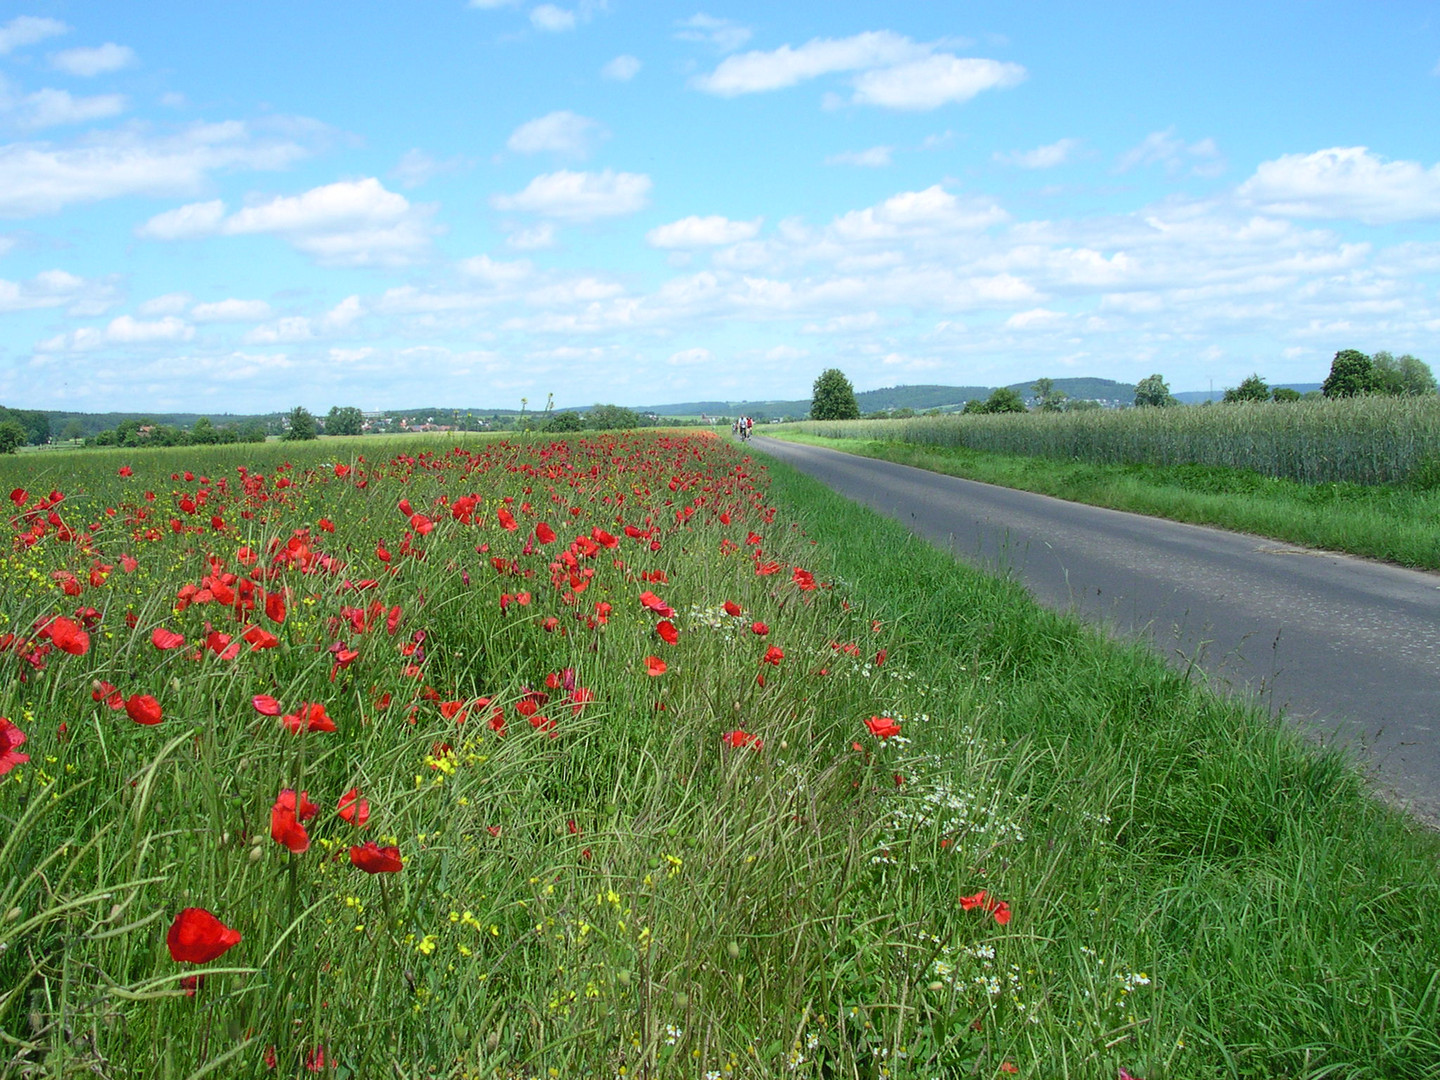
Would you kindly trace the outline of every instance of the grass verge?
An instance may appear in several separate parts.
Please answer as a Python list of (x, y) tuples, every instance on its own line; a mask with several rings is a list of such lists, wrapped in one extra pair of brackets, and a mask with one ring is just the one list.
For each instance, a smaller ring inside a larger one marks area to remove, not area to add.
[(1398, 485), (1303, 484), (1244, 469), (1198, 465), (1105, 465), (1027, 456), (1014, 456), (960, 447), (933, 447), (879, 440), (823, 438), (792, 430), (766, 434), (973, 480), (1044, 494), (1077, 502), (1190, 523), (1209, 525), (1334, 551), (1340, 551), (1420, 569), (1440, 569), (1440, 488), (1423, 489)]

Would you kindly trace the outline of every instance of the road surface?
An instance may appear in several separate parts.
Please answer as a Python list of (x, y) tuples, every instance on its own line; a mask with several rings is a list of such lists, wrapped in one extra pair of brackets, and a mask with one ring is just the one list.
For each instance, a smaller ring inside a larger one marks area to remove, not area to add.
[(1179, 667), (1193, 662), (1220, 689), (1252, 698), (1327, 742), (1339, 742), (1360, 754), (1383, 798), (1408, 808), (1432, 826), (1440, 826), (1440, 576), (1256, 537), (1078, 504), (806, 445), (759, 437), (752, 447), (787, 463), (850, 498), (907, 524), (914, 532), (968, 562), (1010, 574), (1046, 606), (1071, 613), (1120, 635), (1143, 635)]

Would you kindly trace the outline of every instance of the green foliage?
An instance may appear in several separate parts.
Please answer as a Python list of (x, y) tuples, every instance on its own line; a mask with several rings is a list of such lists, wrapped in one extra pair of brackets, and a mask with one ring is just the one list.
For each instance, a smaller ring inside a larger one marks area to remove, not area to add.
[(1278, 386), (1271, 389), (1271, 399), (1276, 402), (1286, 403), (1290, 402), (1294, 402), (1302, 400), (1302, 395), (1297, 391), (1291, 388)]
[(1383, 386), (1382, 380), (1375, 370), (1373, 362), (1369, 356), (1354, 349), (1346, 349), (1336, 353), (1329, 373), (1322, 386), (1323, 395), (1327, 398), (1340, 398), (1381, 392)]
[(190, 432), (190, 439), (192, 443), (199, 445), (205, 445), (217, 443), (220, 439), (219, 435), (209, 418), (201, 416), (193, 425)]
[(332, 406), (324, 422), (325, 435), (350, 436), (360, 436), (363, 432), (363, 413), (357, 406)]
[(288, 423), (283, 437), (284, 441), (303, 441), (312, 440), (318, 438), (317, 424), (314, 416), (304, 406), (296, 406), (287, 416)]
[(1436, 379), (1428, 364), (1408, 353), (1396, 358), (1390, 352), (1382, 350), (1375, 353), (1371, 359), (1380, 385), (1380, 392), (1396, 396), (1411, 396), (1434, 395), (1437, 391)]
[(597, 404), (587, 414), (585, 426), (591, 430), (629, 430), (643, 427), (645, 422), (639, 413), (632, 409), (611, 404)]
[(545, 430), (550, 433), (570, 433), (582, 431), (585, 427), (585, 419), (580, 413), (568, 410), (554, 413), (545, 425)]
[(1043, 412), (1062, 412), (1067, 407), (1068, 395), (1064, 392), (1056, 388), (1054, 380), (1049, 378), (1040, 378), (1032, 386), (1033, 400), (1037, 408)]
[(24, 443), (35, 445), (42, 445), (48, 442), (51, 436), (51, 424), (49, 415), (43, 411), (11, 409), (0, 406), (0, 422), (12, 421), (18, 424), (25, 433)]
[(1137, 407), (1171, 407), (1180, 404), (1171, 394), (1170, 388), (1161, 374), (1155, 373), (1141, 380), (1136, 386), (1133, 403)]
[(18, 448), (26, 443), (28, 436), (26, 429), (14, 420), (0, 421), (0, 454), (14, 454)]
[(1253, 374), (1244, 380), (1236, 387), (1225, 389), (1222, 401), (1226, 403), (1253, 402), (1263, 402), (1270, 399), (1270, 388), (1263, 378), (1257, 374)]
[(848, 379), (839, 369), (831, 368), (821, 373), (813, 383), (810, 417), (817, 420), (851, 420), (860, 418), (860, 411), (853, 387)]
[(987, 414), (1022, 413), (1027, 412), (1025, 404), (1019, 393), (1009, 387), (1001, 387), (995, 389), (984, 403), (982, 411)]

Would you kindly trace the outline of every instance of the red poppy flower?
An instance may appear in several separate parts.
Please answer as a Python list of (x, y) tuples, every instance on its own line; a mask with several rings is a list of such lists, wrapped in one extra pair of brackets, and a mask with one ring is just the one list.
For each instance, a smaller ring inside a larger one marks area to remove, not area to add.
[(753, 633), (759, 636), (766, 636), (769, 632), (769, 628), (766, 623), (757, 620), (753, 622), (751, 628)]
[(133, 471), (132, 467), (128, 465), (124, 465), (119, 468), (118, 475), (122, 477), (129, 477), (133, 475)]
[(369, 874), (400, 872), (403, 866), (398, 848), (393, 846), (380, 847), (373, 841), (368, 841), (363, 845), (351, 846), (350, 851), (350, 858), (353, 865)]
[(779, 666), (784, 657), (784, 651), (780, 647), (772, 645), (768, 647), (760, 662), (768, 665)]
[(673, 645), (677, 644), (678, 640), (678, 632), (673, 623), (668, 620), (662, 620), (657, 624), (656, 631), (660, 638), (668, 644)]
[(721, 740), (724, 744), (733, 748), (740, 748), (748, 746), (757, 751), (763, 748), (763, 740), (755, 735), (739, 729), (722, 734)]
[(1003, 925), (1008, 924), (1012, 916), (1008, 903), (995, 899), (983, 890), (969, 896), (964, 896), (959, 899), (960, 906), (967, 911), (977, 908), (987, 913), (992, 914), (998, 924)]
[(178, 962), (205, 963), (215, 959), (242, 940), (241, 932), (226, 926), (207, 909), (191, 907), (184, 909), (177, 915), (167, 933), (166, 942), (173, 959)]
[(338, 730), (333, 721), (326, 713), (324, 703), (304, 703), (296, 712), (282, 717), (282, 723), (292, 733), (298, 733), (302, 731), (323, 732), (332, 732)]
[(534, 532), (535, 538), (542, 544), (549, 544), (554, 542), (557, 538), (555, 533), (551, 527), (545, 522), (541, 521), (536, 526)]
[(272, 806), (271, 838), (297, 855), (307, 851), (310, 845), (308, 833), (301, 822), (315, 813), (319, 809), (309, 801), (303, 791), (298, 797), (293, 789), (283, 789)]
[(284, 622), (287, 614), (285, 599), (283, 593), (267, 593), (265, 600), (265, 611), (268, 618), (277, 623)]
[(640, 600), (643, 606), (663, 616), (673, 616), (676, 612), (665, 601), (649, 590), (640, 593)]
[(256, 711), (267, 716), (279, 716), (282, 711), (281, 703), (273, 696), (262, 694), (256, 694), (252, 699), (252, 704)]
[(150, 644), (159, 649), (176, 649), (184, 645), (184, 636), (162, 626), (157, 626), (150, 633)]
[(743, 612), (741, 606), (734, 602), (727, 600), (723, 605), (726, 613), (732, 617), (739, 617)]
[(16, 766), (30, 760), (29, 755), (18, 752), (18, 747), (25, 743), (27, 738), (26, 734), (22, 731), (7, 718), (0, 717), (0, 775), (7, 773)]
[(872, 734), (881, 739), (886, 739), (900, 734), (901, 728), (899, 724), (890, 717), (873, 716), (865, 721), (867, 727)]
[(667, 665), (665, 661), (655, 656), (648, 656), (645, 661), (648, 675), (654, 677), (664, 674), (667, 669)]
[(127, 714), (134, 722), (144, 725), (156, 725), (162, 721), (162, 709), (155, 697), (149, 695), (134, 694), (125, 701), (125, 710)]
[(76, 622), (64, 617), (57, 617), (50, 622), (44, 631), (56, 647), (67, 654), (79, 656), (84, 655), (89, 651), (90, 643), (89, 635)]
[(124, 699), (113, 684), (103, 680), (97, 680), (92, 683), (92, 700), (103, 703), (113, 710), (120, 710), (124, 708)]
[(241, 636), (250, 646), (251, 652), (278, 647), (279, 641), (276, 636), (258, 625), (250, 625), (242, 632)]
[(370, 813), (370, 805), (367, 799), (363, 798), (358, 788), (353, 787), (341, 796), (338, 803), (337, 814), (340, 818), (357, 827), (363, 828), (368, 824)]

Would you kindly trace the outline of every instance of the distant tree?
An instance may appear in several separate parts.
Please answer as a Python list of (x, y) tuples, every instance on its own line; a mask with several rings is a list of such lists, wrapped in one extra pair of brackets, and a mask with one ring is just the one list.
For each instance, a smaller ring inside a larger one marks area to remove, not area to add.
[(324, 422), (324, 430), (327, 435), (348, 436), (360, 436), (363, 430), (363, 414), (357, 406), (332, 406)]
[(821, 373), (813, 383), (810, 417), (816, 420), (838, 420), (859, 419), (860, 411), (853, 387), (848, 379), (839, 369), (831, 368)]
[(986, 403), (983, 399), (973, 398), (967, 400), (962, 410), (962, 415), (969, 415), (982, 414), (986, 412)]
[(1172, 396), (1165, 380), (1161, 374), (1155, 373), (1141, 380), (1136, 386), (1134, 401), (1135, 407), (1168, 407), (1178, 405), (1177, 399)]
[(584, 429), (585, 425), (584, 417), (580, 413), (568, 410), (554, 413), (550, 418), (545, 427), (546, 432), (560, 433), (578, 432)]
[(1382, 388), (1381, 392), (1397, 396), (1423, 396), (1436, 394), (1437, 389), (1436, 378), (1427, 364), (1410, 354), (1403, 355), (1397, 359), (1390, 352), (1381, 350), (1372, 355), (1372, 363)]
[(18, 421), (7, 419), (0, 423), (0, 454), (14, 454), (20, 446), (25, 445), (28, 440), (29, 434), (26, 429)]
[(1371, 358), (1355, 349), (1346, 349), (1336, 353), (1328, 376), (1322, 385), (1322, 392), (1326, 398), (1350, 397), (1364, 394), (1380, 392), (1382, 385)]
[(1059, 412), (1065, 409), (1068, 395), (1055, 388), (1053, 379), (1047, 378), (1040, 378), (1032, 386), (1033, 401), (1041, 412)]
[(1271, 397), (1273, 401), (1285, 403), (1299, 401), (1303, 397), (1299, 392), (1291, 388), (1277, 386), (1271, 389)]
[(1023, 413), (1028, 411), (1023, 400), (1015, 390), (1005, 387), (1001, 387), (993, 390), (988, 399), (984, 402), (983, 411), (990, 414), (1007, 413)]
[(1252, 374), (1240, 383), (1238, 387), (1226, 388), (1222, 399), (1224, 403), (1258, 402), (1267, 401), (1270, 397), (1270, 388), (1263, 378), (1256, 374)]
[(62, 439), (65, 441), (74, 441), (84, 438), (85, 434), (85, 430), (83, 425), (78, 419), (72, 418), (65, 425), (62, 432)]
[(266, 432), (264, 424), (259, 419), (252, 419), (241, 425), (236, 432), (237, 441), (241, 443), (262, 443), (266, 441)]
[(591, 430), (626, 430), (642, 427), (642, 418), (635, 410), (610, 404), (597, 404), (589, 412), (586, 423)]
[(191, 443), (202, 445), (207, 445), (219, 442), (219, 434), (209, 419), (202, 416), (195, 421), (190, 432)]
[(315, 418), (304, 406), (296, 406), (288, 415), (288, 426), (283, 437), (287, 441), (300, 441), (317, 439), (317, 427)]
[(1065, 407), (1065, 412), (1074, 412), (1098, 410), (1102, 407), (1100, 403), (1092, 399), (1073, 398), (1067, 401)]

